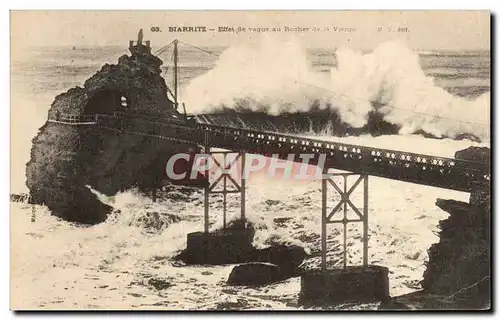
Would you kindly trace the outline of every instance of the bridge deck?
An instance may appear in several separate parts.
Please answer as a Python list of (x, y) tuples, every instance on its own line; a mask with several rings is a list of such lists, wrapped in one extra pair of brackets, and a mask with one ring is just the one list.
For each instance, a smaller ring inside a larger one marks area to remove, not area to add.
[(301, 161), (299, 154), (313, 154), (317, 156), (310, 163), (317, 161), (320, 154), (326, 154), (325, 167), (359, 173), (363, 173), (375, 176), (454, 190), (469, 192), (478, 187), (489, 187), (490, 179), (490, 169), (489, 164), (484, 162), (461, 160), (400, 151), (318, 140), (278, 133), (221, 126), (203, 123), (188, 124), (180, 119), (168, 119), (142, 115), (130, 116), (117, 113), (113, 115), (102, 114), (78, 116), (49, 117), (49, 122), (73, 125), (97, 125), (101, 127), (120, 132), (176, 141), (182, 143), (195, 144), (257, 154), (267, 155), (276, 154), (282, 159), (287, 159), (290, 155), (294, 156), (292, 161)]
[(490, 171), (489, 164), (484, 162), (460, 160), (392, 150), (317, 140), (290, 135), (196, 123), (191, 125), (178, 121), (161, 120), (145, 117), (127, 117), (119, 115), (106, 115), (98, 114), (95, 121), (98, 126), (131, 134), (136, 134), (177, 141), (183, 143), (191, 143), (232, 150), (264, 155), (278, 154), (280, 158), (285, 159), (291, 154), (295, 155), (294, 161), (300, 161), (299, 154), (308, 153), (319, 155), (326, 154), (326, 167), (420, 184), (449, 189), (468, 192), (481, 185), (489, 185), (490, 177)]

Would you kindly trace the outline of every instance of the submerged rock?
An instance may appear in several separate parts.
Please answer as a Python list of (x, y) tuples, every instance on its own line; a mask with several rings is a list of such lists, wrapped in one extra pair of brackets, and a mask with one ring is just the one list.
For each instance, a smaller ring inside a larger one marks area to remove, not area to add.
[(253, 285), (255, 286), (264, 285), (283, 280), (299, 275), (299, 267), (302, 263), (307, 255), (304, 248), (295, 245), (289, 246), (281, 244), (275, 244), (268, 248), (262, 249), (255, 249), (253, 253), (250, 261), (261, 261), (259, 262), (253, 262), (244, 264), (234, 267), (227, 281), (227, 284), (236, 285)]
[[(401, 125), (392, 123), (385, 119), (386, 115), (383, 111), (384, 105), (376, 102), (371, 102), (372, 109), (366, 114), (366, 123), (361, 127), (355, 127), (344, 121), (338, 108), (328, 103), (320, 109), (320, 101), (313, 101), (308, 110), (291, 112), (285, 108), (280, 109), (279, 114), (271, 114), (269, 105), (259, 105), (262, 107), (255, 110), (259, 102), (246, 99), (235, 101), (234, 109), (224, 106), (214, 109), (209, 113), (198, 116), (208, 122), (214, 124), (253, 129), (297, 134), (310, 133), (342, 137), (349, 136), (357, 136), (369, 134), (373, 136), (390, 135), (398, 134), (401, 129)], [(454, 136), (438, 136), (421, 128), (411, 133), (428, 138), (436, 139), (451, 138), (458, 140), (468, 140), (476, 142), (480, 142), (479, 138), (472, 134), (465, 133)]]
[(262, 249), (255, 249), (250, 261), (260, 261), (243, 264), (234, 267), (228, 279), (227, 283), (231, 285), (256, 285), (254, 286), (264, 285), (287, 279), (291, 277), (298, 276), (299, 272), (299, 267), (302, 263), (306, 255), (304, 248), (294, 245), (290, 246), (279, 244), (275, 244), (268, 248)]
[(478, 137), (472, 134), (468, 133), (464, 133), (457, 135), (453, 138), (456, 140), (469, 140), (471, 141), (480, 143), (481, 141), (482, 140)]
[(154, 233), (156, 234), (166, 229), (170, 224), (178, 222), (181, 220), (178, 215), (161, 212), (149, 211), (151, 212), (146, 212), (140, 215), (136, 220), (130, 223), (139, 226), (149, 233)]
[(342, 120), (339, 111), (330, 104), (323, 109), (316, 104), (311, 105), (309, 110), (305, 111), (290, 112), (284, 111), (277, 115), (270, 114), (266, 108), (256, 111), (252, 111), (249, 100), (244, 102), (249, 106), (242, 106), (240, 101), (234, 109), (223, 107), (214, 110), (209, 114), (204, 114), (199, 116), (213, 124), (250, 128), (258, 130), (262, 130), (301, 134), (306, 132), (323, 133), (327, 132), (334, 136), (358, 136), (364, 134), (369, 134), (376, 136), (387, 134), (397, 134), (401, 126), (390, 123), (383, 119), (383, 114), (378, 111), (370, 111), (367, 115), (367, 123), (362, 127), (358, 128), (350, 125)]
[(157, 278), (152, 278), (148, 280), (148, 285), (151, 286), (157, 290), (163, 290), (169, 288), (173, 285), (165, 279)]
[(278, 266), (281, 274), (288, 276), (293, 276), (297, 274), (299, 266), (300, 266), (307, 255), (304, 248), (295, 245), (291, 245), (275, 244), (268, 248), (257, 250), (256, 254), (257, 256), (257, 261), (268, 262)]

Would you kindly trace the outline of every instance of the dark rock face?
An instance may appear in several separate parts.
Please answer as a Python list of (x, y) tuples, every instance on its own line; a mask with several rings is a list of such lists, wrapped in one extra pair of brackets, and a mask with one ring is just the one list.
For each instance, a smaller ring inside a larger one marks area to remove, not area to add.
[(158, 278), (152, 278), (148, 280), (148, 284), (157, 290), (164, 290), (169, 288), (173, 285), (171, 283), (164, 279)]
[(455, 158), (456, 159), (474, 161), (481, 161), (490, 163), (490, 156), (491, 152), (489, 148), (485, 147), (469, 147), (469, 148), (457, 151), (454, 156)]
[(489, 297), (489, 291), (483, 292), (477, 291), (483, 289), (485, 284), (489, 284), (490, 268), (490, 241), (489, 232), (490, 228), (488, 215), (470, 204), (458, 201), (438, 199), (436, 205), (450, 214), (448, 219), (440, 221), (440, 242), (432, 245), (428, 252), (429, 260), (422, 283), (422, 287), (429, 292), (445, 295), (451, 295), (461, 290), (473, 286), (468, 290), (471, 298), (476, 299), (482, 297), (487, 301)]
[[(490, 304), (490, 269), (491, 255), (490, 250), (491, 246), (490, 231), (490, 199), (491, 191), (489, 186), (478, 186), (477, 190), (471, 191), (470, 203), (452, 200), (437, 199), (436, 205), (450, 214), (449, 218), (440, 221), (439, 225), (441, 230), (439, 234), (440, 240), (438, 244), (433, 244), (428, 251), (429, 259), (422, 283), (424, 290), (429, 293), (448, 297), (453, 295), (453, 300), (460, 299), (462, 304), (481, 308)], [(472, 147), (458, 152), (454, 156), (458, 159), (463, 159), (475, 161), (489, 161), (490, 152), (488, 148), (476, 148)]]
[(375, 110), (368, 113), (367, 124), (360, 128), (355, 128), (342, 121), (340, 116), (334, 108), (320, 109), (313, 106), (309, 111), (301, 112), (284, 112), (278, 115), (271, 115), (264, 111), (251, 111), (244, 108), (238, 108), (234, 109), (224, 108), (217, 110), (210, 114), (205, 114), (197, 117), (202, 121), (206, 121), (214, 124), (225, 125), (236, 127), (241, 127), (243, 121), (246, 128), (275, 131), (279, 132), (301, 134), (305, 132), (324, 133), (328, 133), (334, 136), (346, 136), (368, 134), (375, 136), (386, 134), (398, 134), (400, 127), (383, 120), (383, 115)]
[(254, 286), (265, 285), (299, 275), (300, 266), (307, 255), (304, 248), (294, 245), (289, 246), (280, 244), (275, 244), (270, 247), (262, 249), (254, 249), (249, 257), (250, 261), (262, 261), (259, 263), (247, 263), (234, 267), (228, 279), (227, 283), (233, 285), (245, 285)]
[[(222, 125), (260, 130), (265, 130), (296, 134), (310, 133), (321, 134), (325, 134), (342, 137), (347, 136), (357, 136), (367, 134), (374, 136), (398, 134), (402, 126), (388, 122), (384, 118), (384, 114), (379, 110), (384, 106), (373, 103), (374, 110), (368, 112), (366, 119), (366, 124), (361, 127), (354, 127), (343, 121), (339, 112), (334, 106), (328, 105), (323, 109), (319, 108), (319, 102), (313, 103), (307, 111), (302, 111), (292, 112), (284, 111), (276, 115), (268, 113), (269, 108), (264, 106), (259, 110), (253, 111), (251, 107), (246, 105), (251, 102), (243, 102), (239, 101), (234, 108), (223, 106), (216, 109), (209, 113), (198, 116), (199, 121)], [(471, 141), (480, 142), (480, 138), (468, 133), (448, 137), (458, 140), (462, 140), (466, 139)], [(433, 134), (420, 129), (412, 133), (421, 135), (427, 138), (440, 139), (445, 137), (438, 137)]]
[[(189, 146), (147, 137), (111, 131), (91, 125), (73, 125), (47, 122), (33, 140), (31, 158), (26, 167), (27, 185), (34, 203), (45, 204), (51, 209), (52, 213), (66, 220), (91, 224), (104, 221), (112, 208), (100, 202), (87, 186), (107, 195), (112, 195), (132, 187), (136, 187), (145, 192), (156, 186), (165, 178), (163, 173), (166, 163), (171, 155), (179, 151), (186, 152)], [(117, 65), (104, 65), (100, 71), (86, 81), (83, 88), (77, 87), (57, 96), (52, 104), (49, 115), (69, 114), (74, 115), (121, 112), (132, 115), (138, 113), (164, 117), (168, 117), (177, 112), (167, 96), (167, 87), (161, 75), (160, 66), (163, 62), (148, 51), (132, 50), (133, 55), (120, 57)]]
[(264, 285), (279, 281), (286, 279), (286, 275), (283, 274), (278, 266), (270, 263), (247, 263), (241, 265), (235, 266), (232, 270), (228, 278), (227, 284), (232, 285), (236, 285), (257, 286)]

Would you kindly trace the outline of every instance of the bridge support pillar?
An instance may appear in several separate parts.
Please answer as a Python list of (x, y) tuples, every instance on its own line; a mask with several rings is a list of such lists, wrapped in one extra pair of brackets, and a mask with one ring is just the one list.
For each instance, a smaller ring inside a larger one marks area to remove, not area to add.
[[(329, 173), (325, 171), (322, 181), (321, 242), (321, 259), (320, 268), (305, 271), (301, 278), (301, 290), (298, 302), (304, 305), (317, 305), (332, 304), (350, 301), (363, 301), (384, 300), (389, 297), (388, 280), (388, 268), (368, 264), (368, 195), (369, 191), (368, 184), (368, 175), (353, 173)], [(348, 266), (347, 255), (347, 224), (357, 222), (362, 222), (362, 265), (354, 266)], [(342, 267), (328, 268), (327, 253), (328, 224), (342, 224)], [(333, 189), (340, 197), (333, 209), (329, 209), (328, 198), (330, 191), (329, 187), (333, 187)], [(363, 207), (357, 207), (352, 200), (353, 192), (362, 187), (363, 195), (362, 199)], [(354, 177), (356, 181), (348, 188), (348, 177)], [(349, 216), (352, 211), (356, 214), (354, 218)], [(336, 181), (338, 177), (342, 178), (340, 182)]]
[[(321, 270), (327, 270), (327, 228), (328, 224), (341, 224), (343, 227), (343, 248), (342, 252), (343, 268), (347, 268), (347, 227), (348, 223), (362, 222), (363, 228), (363, 235), (362, 239), (363, 247), (363, 266), (368, 266), (368, 175), (362, 175), (354, 173), (324, 173), (322, 181), (322, 228), (321, 237), (322, 251)], [(328, 187), (330, 184), (340, 196), (340, 199), (332, 210), (329, 210), (327, 206), (329, 192)], [(352, 193), (363, 183), (363, 207), (359, 208), (352, 202), (351, 197)], [(355, 177), (356, 180), (349, 189), (348, 187), (348, 177)], [(351, 209), (356, 215), (355, 219), (350, 219), (348, 215)], [(342, 177), (342, 184), (339, 183), (334, 180), (335, 177)], [(342, 213), (342, 217), (336, 218), (338, 213)]]
[[(240, 194), (240, 220), (245, 223), (246, 219), (245, 212), (246, 201), (245, 197), (246, 195), (245, 191), (246, 183), (243, 171), (245, 160), (245, 153), (236, 153), (232, 151), (211, 151), (205, 152), (210, 157), (207, 160), (212, 162), (218, 170), (215, 174), (211, 182), (210, 173), (207, 169), (205, 173), (208, 178), (209, 183), (205, 186), (204, 193), (204, 227), (205, 233), (209, 233), (209, 222), (210, 196), (214, 194), (222, 194), (222, 207), (223, 229), (226, 229), (227, 223), (228, 194)], [(216, 156), (217, 155), (222, 155), (222, 160), (220, 163)], [(238, 163), (239, 159), (242, 163), (241, 168), (238, 168)]]
[[(245, 161), (245, 153), (241, 152), (227, 151), (210, 151), (210, 147), (206, 147), (204, 152), (207, 156), (206, 161), (212, 162), (211, 169), (217, 168), (213, 175), (208, 168), (205, 172), (208, 182), (204, 190), (204, 232), (197, 232), (188, 234), (186, 252), (189, 262), (200, 264), (222, 264), (243, 262), (248, 261), (250, 256), (254, 253), (254, 249), (252, 245), (253, 237), (253, 231), (246, 229), (246, 220), (245, 209), (246, 203), (245, 194), (246, 181), (243, 172)], [(222, 194), (222, 228), (218, 230), (214, 230), (210, 231), (210, 200), (213, 195)], [(240, 220), (232, 224), (229, 228), (228, 215), (228, 195), (240, 193)], [(241, 161), (241, 167), (237, 164)]]

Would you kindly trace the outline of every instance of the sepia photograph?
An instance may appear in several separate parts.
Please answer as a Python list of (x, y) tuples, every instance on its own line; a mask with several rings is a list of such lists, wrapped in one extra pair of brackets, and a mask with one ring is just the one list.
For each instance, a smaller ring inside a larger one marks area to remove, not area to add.
[(247, 311), (409, 311), (458, 310), (492, 311), (491, 171), (491, 12), (483, 10), (418, 11), (286, 11), (10, 10), (10, 309), (15, 311), (64, 310)]

